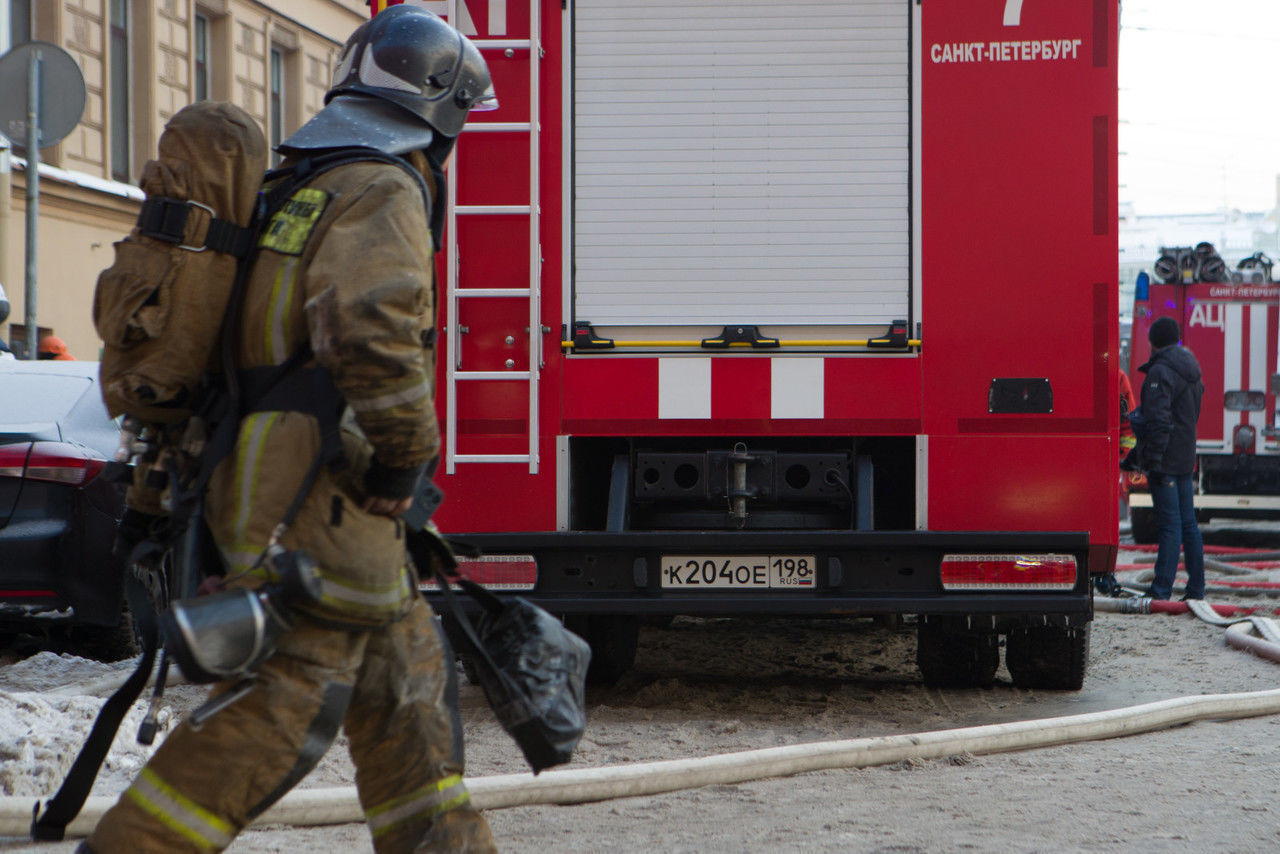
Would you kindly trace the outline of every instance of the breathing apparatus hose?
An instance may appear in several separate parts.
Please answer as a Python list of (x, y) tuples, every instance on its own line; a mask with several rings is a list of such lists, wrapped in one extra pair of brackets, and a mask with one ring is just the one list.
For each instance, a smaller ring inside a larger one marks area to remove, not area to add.
[[(539, 804), (573, 804), (664, 793), (716, 784), (731, 784), (820, 770), (873, 767), (912, 759), (933, 759), (964, 753), (979, 755), (1022, 750), (1131, 735), (1206, 720), (1226, 720), (1280, 713), (1280, 689), (1253, 692), (1187, 696), (1094, 713), (912, 734), (872, 737), (760, 749), (711, 756), (604, 767), (503, 775), (468, 779), (473, 805), (483, 810)], [(354, 788), (294, 790), (255, 823), (306, 826), (359, 822), (364, 819)], [(24, 836), (30, 826), (32, 797), (4, 797), (0, 799), (0, 836)], [(86, 836), (117, 798), (92, 796), (68, 830), (68, 836)]]

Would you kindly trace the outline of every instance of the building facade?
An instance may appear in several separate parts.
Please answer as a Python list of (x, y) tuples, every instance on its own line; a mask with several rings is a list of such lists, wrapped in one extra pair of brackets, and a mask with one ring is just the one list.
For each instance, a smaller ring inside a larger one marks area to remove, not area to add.
[[(0, 0), (0, 53), (33, 38), (60, 46), (74, 58), (85, 79), (86, 103), (81, 121), (62, 142), (40, 151), (38, 262), (35, 303), (38, 327), (64, 339), (75, 358), (96, 360), (100, 346), (92, 322), (92, 298), (97, 275), (114, 260), (112, 245), (131, 229), (144, 197), (136, 184), (167, 120), (183, 106), (201, 99), (232, 101), (257, 119), (273, 146), (321, 108), (341, 43), (369, 14), (363, 0)], [(0, 278), (13, 308), (3, 336), (18, 351), (25, 341), (25, 222), (27, 161), (19, 139), (7, 170), (0, 171)]]

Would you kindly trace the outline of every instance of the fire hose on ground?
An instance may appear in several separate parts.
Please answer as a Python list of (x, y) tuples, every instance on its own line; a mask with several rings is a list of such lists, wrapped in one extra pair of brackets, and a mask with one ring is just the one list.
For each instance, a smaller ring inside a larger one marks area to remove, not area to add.
[[(473, 804), (482, 810), (534, 805), (565, 805), (658, 794), (713, 785), (728, 785), (822, 770), (874, 767), (912, 759), (935, 759), (958, 754), (992, 754), (1134, 735), (1203, 720), (1226, 720), (1280, 713), (1280, 689), (1253, 692), (1186, 696), (1101, 712), (902, 735), (880, 736), (751, 750), (703, 757), (590, 768), (472, 778), (468, 782)], [(1095, 610), (1114, 613), (1192, 613), (1209, 624), (1227, 627), (1227, 644), (1280, 663), (1280, 622), (1253, 614), (1258, 610), (1201, 601), (1175, 602), (1133, 597), (1095, 599)], [(364, 818), (354, 787), (294, 790), (254, 823), (311, 826), (362, 822)], [(29, 797), (0, 797), (0, 837), (27, 835), (36, 801)], [(68, 837), (86, 836), (116, 799), (113, 795), (90, 797), (78, 817), (66, 828)]]
[[(985, 755), (1133, 735), (1205, 720), (1226, 720), (1280, 713), (1280, 688), (1255, 692), (1187, 696), (1100, 712), (911, 734), (872, 737), (752, 750), (704, 757), (545, 772), (536, 777), (526, 773), (474, 778), (468, 781), (473, 803), (480, 809), (552, 804), (564, 805), (659, 794), (717, 784), (728, 785), (821, 770), (870, 767), (914, 759), (933, 759), (960, 754)], [(364, 817), (353, 788), (295, 790), (254, 823), (308, 826), (362, 822)], [(26, 836), (36, 801), (29, 797), (0, 797), (0, 836)], [(68, 836), (86, 836), (116, 797), (90, 797), (79, 817), (68, 828)]]

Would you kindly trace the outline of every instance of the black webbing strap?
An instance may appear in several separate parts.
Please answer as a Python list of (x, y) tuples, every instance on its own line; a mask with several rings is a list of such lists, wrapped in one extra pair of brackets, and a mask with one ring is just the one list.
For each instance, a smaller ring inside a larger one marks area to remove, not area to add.
[[(256, 229), (240, 226), (233, 222), (216, 217), (210, 208), (195, 202), (160, 196), (150, 196), (144, 202), (137, 219), (137, 225), (141, 234), (162, 241), (186, 246), (193, 249), (207, 248), (226, 253), (238, 258), (245, 258), (252, 251)], [(210, 219), (203, 241), (199, 243), (188, 244), (184, 234), (192, 211), (195, 207), (201, 209)]]
[(320, 426), (322, 462), (329, 463), (341, 456), (341, 441), (339, 431), (339, 417), (346, 401), (333, 382), (331, 373), (322, 366), (300, 367), (313, 356), (310, 346), (305, 345), (280, 365), (251, 368), (239, 372), (239, 383), (242, 403), (240, 409), (241, 416), (253, 412), (280, 411), (297, 411), (315, 416)]
[[(426, 530), (410, 528), (406, 532), (406, 545), (415, 566), (422, 572), (430, 570), (441, 589), (448, 613), (456, 622), (462, 633), (461, 642), (473, 656), (472, 663), (491, 674), (498, 674), (498, 667), (485, 648), (481, 639), (457, 599), (450, 582), (456, 582), (486, 612), (495, 618), (501, 615), (504, 609), (502, 601), (491, 592), (456, 570), (456, 561), (441, 541)], [(452, 576), (441, 569), (441, 564), (451, 564)]]
[[(137, 624), (140, 629), (143, 653), (134, 672), (103, 705), (85, 742), (56, 795), (45, 803), (44, 814), (40, 814), (41, 803), (37, 801), (33, 809), (33, 819), (30, 831), (32, 840), (57, 841), (64, 839), (66, 827), (79, 813), (125, 716), (142, 692), (152, 672), (158, 644), (157, 620), (138, 617)], [(132, 613), (139, 616), (146, 612), (138, 595), (145, 596), (130, 576), (126, 584)]]

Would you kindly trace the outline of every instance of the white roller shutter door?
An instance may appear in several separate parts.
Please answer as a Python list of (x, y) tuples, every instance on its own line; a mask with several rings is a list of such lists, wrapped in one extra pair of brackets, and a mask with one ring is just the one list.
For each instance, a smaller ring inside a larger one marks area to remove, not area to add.
[(576, 0), (574, 8), (574, 318), (599, 325), (658, 326), (738, 323), (820, 325), (880, 323), (909, 315), (909, 0), (653, 0)]

